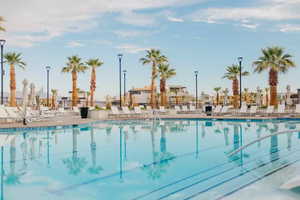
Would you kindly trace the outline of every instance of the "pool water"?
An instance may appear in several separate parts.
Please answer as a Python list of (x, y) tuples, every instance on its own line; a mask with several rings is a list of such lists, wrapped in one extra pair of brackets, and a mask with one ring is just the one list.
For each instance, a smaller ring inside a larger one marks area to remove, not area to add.
[[(22, 199), (43, 200), (142, 200), (163, 199), (230, 199), (229, 195), (272, 174), (285, 167), (297, 163), (300, 159), (300, 132), (300, 121), (221, 121), (189, 120), (172, 120), (150, 121), (111, 121), (71, 127), (40, 130), (0, 132), (0, 136), (6, 140), (3, 149), (1, 181), (1, 199), (6, 200), (18, 200)], [(270, 137), (254, 144), (230, 156), (230, 154), (244, 145), (264, 136), (284, 130), (293, 130), (288, 133)], [(300, 194), (296, 194), (292, 193), (300, 198)]]

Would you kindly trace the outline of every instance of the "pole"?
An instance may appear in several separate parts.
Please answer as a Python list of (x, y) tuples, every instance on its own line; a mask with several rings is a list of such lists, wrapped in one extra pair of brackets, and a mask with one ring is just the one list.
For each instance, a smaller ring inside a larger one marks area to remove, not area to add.
[(3, 55), (3, 49), (4, 45), (2, 43), (1, 45), (1, 105), (5, 104), (4, 103), (4, 99), (3, 101), (4, 95), (4, 90), (3, 92), (4, 88), (3, 83), (4, 75), (3, 62), (4, 64)]
[(239, 87), (240, 91), (240, 109), (242, 105), (242, 57), (240, 57), (238, 58), (239, 62), (239, 72), (240, 70), (239, 74), (240, 78), (239, 76), (240, 80), (240, 89)]
[(49, 71), (47, 68), (47, 105), (49, 108)]
[(122, 80), (121, 73), (122, 73), (121, 66), (121, 61), (122, 57), (120, 53), (118, 56), (119, 56), (119, 96), (120, 100), (119, 105), (121, 109), (122, 105), (122, 85), (121, 78)]
[(123, 71), (123, 75), (124, 77), (123, 76), (124, 82), (124, 103), (126, 103), (126, 70)]
[(198, 109), (198, 75), (196, 72), (196, 109)]

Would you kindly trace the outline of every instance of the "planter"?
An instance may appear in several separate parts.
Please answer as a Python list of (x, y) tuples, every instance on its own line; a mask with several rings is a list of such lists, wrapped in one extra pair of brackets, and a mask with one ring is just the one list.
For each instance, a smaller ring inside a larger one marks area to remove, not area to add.
[(107, 119), (108, 117), (108, 115), (109, 111), (103, 110), (90, 110), (88, 116), (89, 114), (89, 118), (97, 120)]
[(82, 119), (84, 119), (88, 117), (88, 113), (89, 109), (88, 107), (80, 107), (80, 114)]

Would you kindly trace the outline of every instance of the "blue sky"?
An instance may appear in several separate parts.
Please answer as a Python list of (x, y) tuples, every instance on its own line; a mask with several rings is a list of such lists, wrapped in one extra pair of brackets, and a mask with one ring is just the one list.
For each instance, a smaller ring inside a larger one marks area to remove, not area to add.
[[(177, 70), (177, 76), (169, 81), (170, 84), (181, 84), (187, 86), (192, 93), (194, 89), (194, 70), (199, 70), (199, 91), (212, 92), (212, 88), (219, 86), (231, 89), (231, 82), (221, 78), (225, 71), (226, 66), (237, 62), (237, 56), (244, 56), (244, 68), (253, 73), (251, 63), (259, 57), (261, 48), (276, 45), (284, 47), (288, 53), (292, 54), (296, 63), (300, 63), (300, 12), (300, 0), (253, 0), (249, 1), (225, 0), (144, 0), (87, 0), (83, 1), (61, 0), (44, 1), (32, 0), (3, 0), (0, 7), (0, 15), (5, 18), (6, 33), (0, 33), (0, 37), (8, 40), (4, 51), (11, 51), (22, 52), (24, 60), (28, 63), (26, 71), (17, 70), (17, 84), (20, 91), (22, 81), (25, 77), (40, 87), (45, 86), (46, 82), (45, 66), (51, 65), (51, 88), (59, 89), (59, 95), (65, 95), (67, 91), (71, 89), (71, 75), (59, 73), (66, 62), (68, 56), (79, 55), (85, 60), (89, 58), (100, 58), (105, 63), (97, 72), (97, 99), (101, 99), (108, 94), (112, 96), (118, 93), (118, 66), (117, 53), (124, 53), (123, 66), (128, 72), (128, 88), (134, 87), (142, 87), (150, 83), (150, 67), (141, 65), (138, 61), (145, 53), (145, 49), (158, 48), (169, 58), (171, 66)], [(280, 90), (284, 90), (287, 84), (292, 85), (292, 89), (300, 88), (298, 77), (300, 73), (300, 68), (290, 70), (288, 74), (280, 76)], [(262, 88), (267, 87), (267, 72), (259, 75), (254, 74), (244, 79), (244, 87), (254, 90), (258, 85)], [(79, 75), (79, 88), (84, 89), (89, 89), (89, 73)], [(8, 76), (6, 76), (5, 83), (8, 90)]]

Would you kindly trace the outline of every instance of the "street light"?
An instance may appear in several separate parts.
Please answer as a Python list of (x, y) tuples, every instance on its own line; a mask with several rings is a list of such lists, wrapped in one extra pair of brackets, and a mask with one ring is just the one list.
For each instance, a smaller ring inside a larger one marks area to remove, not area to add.
[(3, 51), (4, 45), (6, 41), (7, 40), (0, 39), (1, 55), (1, 105), (3, 105), (4, 101), (3, 102), (4, 94), (3, 96), (4, 90), (3, 92), (4, 88), (3, 90), (4, 85), (3, 87), (4, 74), (4, 70), (3, 63), (4, 65)]
[(240, 109), (242, 105), (242, 65), (243, 57), (238, 57), (239, 67), (239, 69), (240, 73), (239, 71), (240, 75), (239, 73), (240, 77)]
[(123, 74), (124, 88), (124, 103), (126, 103), (126, 75), (127, 71), (125, 70), (123, 70)]
[(194, 71), (195, 77), (196, 91), (196, 110), (198, 107), (198, 74), (199, 72), (198, 71)]
[(51, 67), (50, 66), (46, 66), (47, 76), (47, 105), (49, 108), (49, 74)]
[(119, 105), (121, 109), (122, 103), (122, 98), (121, 100), (122, 94), (122, 81), (121, 83), (122, 76), (121, 78), (122, 74), (121, 76), (122, 70), (122, 65), (121, 67), (123, 54), (118, 54), (119, 62), (119, 95), (120, 101)]

